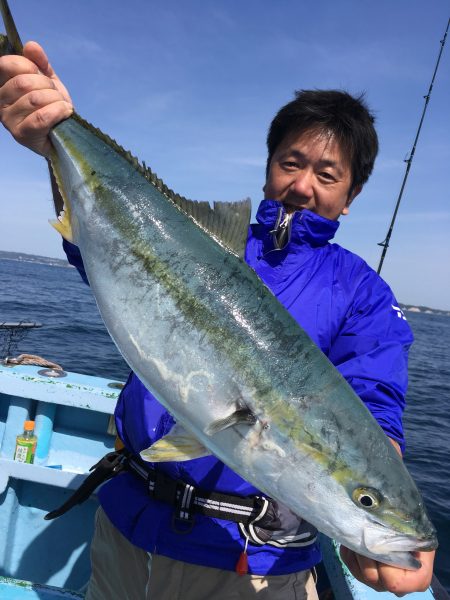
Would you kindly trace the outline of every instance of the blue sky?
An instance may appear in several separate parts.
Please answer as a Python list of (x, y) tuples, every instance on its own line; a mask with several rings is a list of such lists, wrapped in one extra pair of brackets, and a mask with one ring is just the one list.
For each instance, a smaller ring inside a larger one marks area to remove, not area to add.
[[(366, 99), (376, 115), (381, 150), (372, 177), (342, 222), (335, 241), (357, 253), (376, 269), (381, 250), (376, 243), (384, 240), (405, 170), (404, 160), (410, 152), (449, 15), (448, 0), (311, 1), (293, 0), (173, 0), (167, 3), (151, 1), (69, 0), (11, 0), (10, 4), (23, 40), (34, 39), (44, 45), (54, 67), (69, 89), (79, 113), (111, 135), (146, 163), (176, 191), (197, 200), (235, 200), (250, 196), (255, 208), (261, 199), (265, 162), (265, 138), (268, 125), (277, 110), (292, 98), (295, 89), (343, 88), (353, 93), (366, 92)], [(450, 216), (448, 176), (450, 168), (450, 40), (447, 42), (382, 274), (401, 302), (450, 309)], [(53, 210), (44, 160), (15, 144), (2, 129), (0, 135), (0, 249), (63, 257), (58, 236), (46, 222)]]

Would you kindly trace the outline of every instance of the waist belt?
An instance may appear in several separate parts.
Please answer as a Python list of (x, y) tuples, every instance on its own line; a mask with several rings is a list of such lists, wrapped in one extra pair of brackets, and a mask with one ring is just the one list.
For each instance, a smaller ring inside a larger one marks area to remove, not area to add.
[[(192, 529), (195, 513), (238, 523), (243, 537), (252, 543), (258, 545), (268, 544), (282, 548), (288, 546), (304, 547), (315, 543), (317, 530), (311, 525), (293, 513), (285, 505), (261, 496), (246, 497), (203, 490), (180, 480), (175, 480), (166, 474), (151, 467), (125, 448), (106, 455), (90, 469), (91, 473), (74, 493), (63, 505), (47, 514), (44, 518), (50, 520), (59, 517), (75, 506), (85, 501), (100, 484), (125, 471), (131, 472), (145, 483), (147, 492), (151, 498), (170, 504), (175, 507), (172, 523), (173, 528), (179, 533), (187, 533)], [(177, 527), (178, 522), (185, 525), (181, 528)]]
[(99, 485), (112, 478), (123, 471), (130, 471), (144, 481), (150, 497), (175, 506), (174, 518), (187, 522), (191, 521), (195, 513), (245, 524), (250, 524), (259, 516), (267, 500), (262, 497), (244, 497), (202, 490), (180, 480), (176, 480), (163, 473), (152, 468), (125, 449), (106, 454), (96, 465), (90, 469), (91, 473), (74, 493), (63, 505), (47, 514), (44, 518), (50, 520), (59, 517), (75, 506), (87, 500)]

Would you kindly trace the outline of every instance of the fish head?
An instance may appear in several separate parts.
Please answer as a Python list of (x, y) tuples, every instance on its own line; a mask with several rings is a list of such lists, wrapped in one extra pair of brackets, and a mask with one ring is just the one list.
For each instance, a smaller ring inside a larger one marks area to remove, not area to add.
[[(298, 515), (313, 525), (321, 532), (357, 553), (381, 562), (412, 570), (421, 566), (413, 554), (418, 551), (434, 550), (437, 546), (436, 532), (427, 514), (421, 495), (397, 451), (379, 426), (363, 406), (362, 417), (370, 417), (361, 429), (347, 427), (348, 412), (337, 410), (330, 417), (331, 409), (326, 411), (320, 405), (321, 399), (315, 399), (307, 405), (298, 401), (300, 417), (296, 417), (290, 403), (269, 414), (259, 420), (270, 422), (270, 428), (261, 432), (257, 447), (261, 457), (259, 463), (266, 473), (272, 474), (277, 488), (265, 490), (268, 495), (287, 505)], [(269, 457), (268, 448), (282, 448), (285, 454), (272, 452)], [(302, 417), (306, 410), (310, 411), (307, 425)]]
[(411, 570), (419, 569), (421, 564), (414, 554), (419, 551), (432, 551), (438, 547), (436, 531), (428, 516), (422, 499), (414, 483), (405, 469), (402, 475), (400, 485), (372, 487), (357, 485), (350, 490), (350, 500), (361, 514), (363, 524), (361, 530), (361, 537), (358, 541), (356, 551), (377, 561)]

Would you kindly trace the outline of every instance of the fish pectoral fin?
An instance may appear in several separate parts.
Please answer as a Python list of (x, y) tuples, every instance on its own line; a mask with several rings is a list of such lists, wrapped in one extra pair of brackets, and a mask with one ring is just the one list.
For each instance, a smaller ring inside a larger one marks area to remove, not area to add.
[(60, 233), (63, 238), (70, 242), (73, 242), (73, 235), (71, 226), (70, 219), (67, 215), (67, 211), (63, 211), (63, 213), (56, 219), (49, 219), (49, 223)]
[(214, 420), (205, 430), (205, 434), (211, 436), (230, 427), (237, 425), (244, 424), (249, 426), (253, 425), (257, 422), (257, 418), (249, 408), (239, 408), (229, 415), (221, 419)]
[(153, 444), (148, 448), (140, 452), (140, 455), (143, 460), (150, 462), (178, 462), (190, 460), (211, 455), (211, 452), (202, 445), (195, 437), (184, 431), (179, 430), (175, 432), (171, 432)]

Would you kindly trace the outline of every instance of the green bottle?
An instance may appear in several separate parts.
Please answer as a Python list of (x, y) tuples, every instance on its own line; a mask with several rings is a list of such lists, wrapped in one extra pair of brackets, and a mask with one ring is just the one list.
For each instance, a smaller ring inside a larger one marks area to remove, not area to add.
[(37, 438), (34, 434), (34, 421), (25, 421), (23, 434), (17, 436), (16, 441), (16, 445), (14, 459), (15, 461), (32, 464), (34, 461), (35, 452), (37, 443)]

